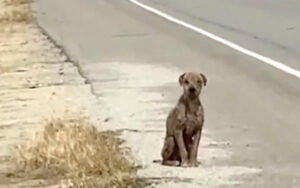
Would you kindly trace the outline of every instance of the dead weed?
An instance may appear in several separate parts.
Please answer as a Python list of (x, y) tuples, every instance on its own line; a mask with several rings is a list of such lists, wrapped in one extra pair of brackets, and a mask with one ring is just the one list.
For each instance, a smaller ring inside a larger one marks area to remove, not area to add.
[(3, 1), (5, 5), (15, 5), (28, 4), (32, 2), (32, 0), (1, 0)]
[[(121, 140), (116, 137), (115, 133), (111, 132), (99, 132), (91, 125), (82, 122), (72, 123), (65, 123), (62, 121), (52, 121), (47, 124), (42, 132), (37, 134), (36, 138), (26, 146), (21, 147), (19, 151), (19, 170), (28, 175), (33, 171), (35, 176), (46, 178), (44, 172), (50, 177), (61, 177), (68, 180), (68, 187), (90, 188), (95, 187), (107, 188), (118, 187), (141, 187), (135, 176), (136, 170), (132, 165), (125, 157), (124, 151), (120, 146)], [(37, 172), (42, 174), (36, 174)]]
[(31, 7), (31, 0), (0, 0), (0, 22), (8, 23), (15, 22), (28, 22), (32, 20)]

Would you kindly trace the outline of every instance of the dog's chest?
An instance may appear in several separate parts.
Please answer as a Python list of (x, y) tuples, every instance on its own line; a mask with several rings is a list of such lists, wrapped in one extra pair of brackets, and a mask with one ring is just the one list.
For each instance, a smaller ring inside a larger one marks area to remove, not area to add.
[(201, 128), (201, 116), (199, 116), (195, 114), (186, 114), (185, 130), (184, 131), (186, 135), (193, 135), (193, 133), (197, 130)]

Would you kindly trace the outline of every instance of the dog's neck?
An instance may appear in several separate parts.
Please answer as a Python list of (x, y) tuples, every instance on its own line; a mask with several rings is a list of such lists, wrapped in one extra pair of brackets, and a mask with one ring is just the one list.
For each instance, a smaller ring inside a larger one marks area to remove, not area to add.
[(179, 101), (179, 102), (184, 104), (186, 108), (186, 112), (195, 113), (196, 113), (201, 105), (201, 103), (199, 97), (200, 96), (190, 97), (186, 95), (182, 95)]

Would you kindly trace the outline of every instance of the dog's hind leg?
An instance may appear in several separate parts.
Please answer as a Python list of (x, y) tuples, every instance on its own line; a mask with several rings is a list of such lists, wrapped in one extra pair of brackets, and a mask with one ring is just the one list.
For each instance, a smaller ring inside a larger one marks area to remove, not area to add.
[(180, 162), (176, 160), (166, 160), (168, 161), (163, 161), (163, 163), (161, 164), (168, 166), (180, 166)]
[(164, 145), (161, 154), (163, 159), (162, 162), (163, 165), (172, 166), (179, 166), (181, 161), (177, 160), (178, 152), (178, 149), (176, 145), (175, 140), (173, 136), (167, 136), (165, 139)]

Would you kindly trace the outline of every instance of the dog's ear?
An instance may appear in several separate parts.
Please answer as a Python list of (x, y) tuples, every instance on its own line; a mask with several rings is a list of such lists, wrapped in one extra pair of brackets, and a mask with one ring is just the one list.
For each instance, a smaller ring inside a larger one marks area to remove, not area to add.
[(203, 84), (205, 87), (207, 83), (207, 79), (205, 75), (201, 73), (200, 72), (201, 79), (202, 77)]
[(184, 81), (184, 77), (186, 73), (183, 73), (179, 78), (179, 83), (182, 87)]

